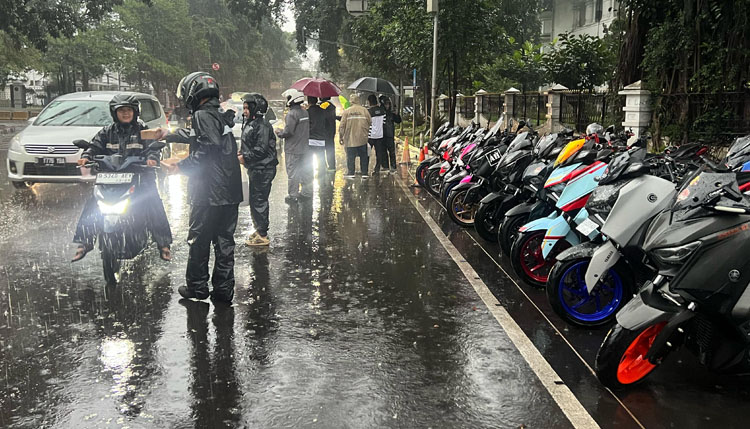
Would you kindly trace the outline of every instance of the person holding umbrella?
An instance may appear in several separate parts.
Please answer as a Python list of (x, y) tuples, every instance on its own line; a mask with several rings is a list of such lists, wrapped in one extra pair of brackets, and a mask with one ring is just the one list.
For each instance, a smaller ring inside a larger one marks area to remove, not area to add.
[(395, 138), (395, 124), (399, 124), (403, 121), (398, 113), (393, 111), (390, 97), (385, 95), (381, 95), (379, 100), (385, 112), (383, 148), (383, 168), (390, 169), (390, 173), (395, 173), (396, 169)]

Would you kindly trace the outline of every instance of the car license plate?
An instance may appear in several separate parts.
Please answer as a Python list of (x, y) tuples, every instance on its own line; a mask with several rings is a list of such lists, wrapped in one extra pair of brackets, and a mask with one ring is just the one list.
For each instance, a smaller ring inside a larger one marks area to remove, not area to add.
[(587, 218), (579, 224), (576, 228), (581, 233), (586, 236), (589, 236), (590, 234), (598, 229), (598, 225), (593, 221), (591, 219)]
[(133, 173), (98, 173), (96, 177), (96, 184), (123, 184), (132, 183)]
[(65, 158), (59, 157), (44, 157), (42, 158), (37, 158), (37, 161), (39, 165), (48, 166), (64, 166), (65, 164)]
[(493, 167), (496, 166), (501, 159), (502, 158), (502, 154), (501, 154), (499, 149), (496, 149), (486, 155), (490, 165), (491, 166)]

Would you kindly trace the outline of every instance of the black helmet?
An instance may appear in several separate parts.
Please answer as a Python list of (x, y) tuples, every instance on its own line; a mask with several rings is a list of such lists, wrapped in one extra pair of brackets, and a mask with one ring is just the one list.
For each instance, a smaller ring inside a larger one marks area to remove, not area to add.
[(248, 109), (250, 113), (250, 119), (263, 116), (267, 111), (268, 107), (268, 103), (265, 97), (258, 93), (249, 93), (242, 98), (243, 102), (248, 104)]
[(140, 103), (134, 95), (126, 94), (117, 94), (110, 100), (109, 107), (110, 113), (115, 123), (119, 122), (116, 112), (118, 108), (125, 107), (129, 107), (133, 109), (134, 114), (133, 119), (130, 123), (135, 123), (138, 119), (140, 111)]
[(219, 97), (219, 85), (212, 76), (205, 72), (193, 72), (182, 79), (178, 85), (177, 96), (191, 112), (195, 111), (198, 107), (202, 99), (215, 97)]

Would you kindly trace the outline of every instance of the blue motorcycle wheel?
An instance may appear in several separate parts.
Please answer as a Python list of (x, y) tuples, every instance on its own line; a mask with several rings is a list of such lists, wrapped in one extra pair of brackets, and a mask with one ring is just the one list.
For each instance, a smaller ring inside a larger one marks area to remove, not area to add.
[(569, 323), (580, 327), (593, 327), (607, 324), (613, 320), (616, 313), (626, 302), (630, 296), (631, 282), (628, 276), (618, 271), (617, 267), (611, 268), (606, 277), (590, 294), (586, 291), (585, 274), (591, 259), (586, 258), (569, 261), (557, 262), (551, 271), (546, 288), (547, 296), (554, 311)]

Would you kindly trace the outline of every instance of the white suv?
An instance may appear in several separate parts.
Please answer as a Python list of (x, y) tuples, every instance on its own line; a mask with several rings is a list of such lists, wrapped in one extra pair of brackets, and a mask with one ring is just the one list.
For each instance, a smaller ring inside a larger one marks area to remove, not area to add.
[[(116, 95), (124, 92), (104, 91), (67, 93), (55, 99), (22, 131), (11, 139), (7, 160), (8, 178), (15, 187), (21, 189), (38, 182), (69, 183), (94, 181), (95, 177), (85, 168), (78, 169), (76, 163), (83, 151), (71, 143), (79, 139), (89, 141), (105, 126), (113, 122), (109, 110), (109, 102)], [(153, 96), (141, 93), (125, 93), (134, 95), (140, 101), (140, 117), (150, 128), (167, 127), (167, 120), (160, 102)]]

